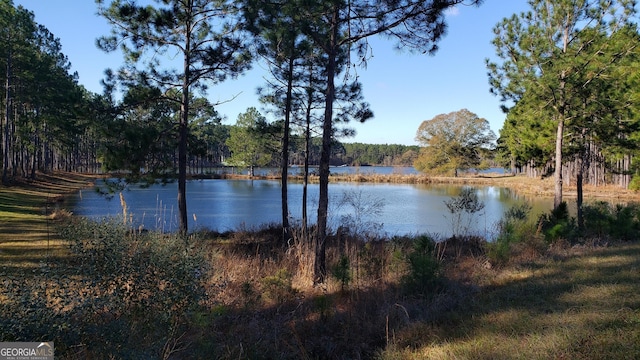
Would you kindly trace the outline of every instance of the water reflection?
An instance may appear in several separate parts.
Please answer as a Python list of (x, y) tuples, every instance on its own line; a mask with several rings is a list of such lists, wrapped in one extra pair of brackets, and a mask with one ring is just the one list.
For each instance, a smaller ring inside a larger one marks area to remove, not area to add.
[[(444, 202), (459, 194), (462, 186), (446, 185), (403, 184), (341, 183), (330, 183), (329, 225), (334, 228), (340, 225), (343, 217), (356, 211), (353, 206), (343, 202), (344, 194), (356, 192), (364, 199), (379, 199), (384, 204), (378, 216), (363, 215), (360, 221), (367, 224), (382, 224), (383, 231), (390, 235), (429, 233), (443, 237), (452, 235), (451, 218)], [(269, 180), (194, 180), (187, 183), (187, 204), (190, 229), (205, 228), (221, 231), (235, 230), (242, 226), (255, 227), (268, 223), (279, 223), (281, 219), (281, 194), (279, 181)], [(143, 188), (133, 185), (122, 193), (135, 226), (142, 224), (145, 228), (166, 231), (177, 230), (177, 183)], [(476, 188), (479, 199), (485, 204), (484, 209), (478, 213), (469, 232), (492, 239), (495, 234), (495, 225), (506, 209), (526, 199), (514, 195), (509, 189), (489, 186)], [(94, 192), (85, 191), (75, 199), (74, 214), (97, 218), (122, 215), (122, 207), (118, 197), (108, 200)], [(301, 218), (302, 184), (292, 183), (289, 187), (289, 210), (293, 221)], [(319, 188), (317, 184), (310, 184), (308, 192), (308, 215), (311, 222), (315, 221)], [(531, 203), (540, 213), (551, 208), (552, 199), (534, 199)]]

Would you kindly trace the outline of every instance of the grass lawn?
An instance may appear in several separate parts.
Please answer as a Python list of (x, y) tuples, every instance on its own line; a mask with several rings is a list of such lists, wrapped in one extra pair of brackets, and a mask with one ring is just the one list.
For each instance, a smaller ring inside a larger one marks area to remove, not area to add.
[(397, 341), (383, 352), (381, 359), (640, 359), (640, 243), (629, 243), (600, 248), (567, 249), (563, 254), (540, 259), (513, 268), (497, 270), (482, 270), (479, 292), (454, 313), (446, 314), (434, 323), (415, 322), (397, 335)]
[(58, 262), (68, 255), (63, 242), (54, 231), (53, 224), (61, 206), (64, 206), (64, 196), (90, 185), (92, 179), (84, 176), (67, 173), (60, 173), (53, 175), (40, 174), (37, 180), (21, 182), (11, 186), (0, 186), (0, 272), (5, 274), (25, 271), (39, 266), (44, 261)]

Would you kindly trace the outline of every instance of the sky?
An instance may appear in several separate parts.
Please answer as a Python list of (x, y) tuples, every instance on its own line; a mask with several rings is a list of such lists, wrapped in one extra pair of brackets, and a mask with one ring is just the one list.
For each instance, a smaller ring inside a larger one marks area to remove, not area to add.
[[(356, 136), (340, 141), (376, 144), (394, 144), (417, 145), (415, 138), (416, 132), (422, 121), (429, 120), (440, 114), (466, 109), (489, 121), (491, 129), (498, 135), (505, 118), (499, 98), (490, 94), (485, 58), (495, 58), (495, 50), (491, 42), (494, 36), (492, 30), (503, 18), (528, 10), (527, 0), (485, 0), (481, 6), (459, 6), (447, 13), (448, 34), (438, 43), (439, 49), (434, 56), (395, 51), (394, 42), (380, 38), (371, 39), (373, 55), (366, 68), (357, 68), (357, 76), (363, 87), (364, 98), (370, 105), (374, 113), (374, 118), (362, 124), (353, 122), (349, 126), (356, 130)], [(109, 34), (110, 28), (104, 19), (96, 15), (97, 9), (94, 0), (14, 0), (14, 5), (23, 7), (34, 12), (36, 22), (44, 26), (60, 40), (63, 53), (68, 57), (74, 71), (79, 74), (79, 83), (94, 93), (103, 93), (101, 82), (106, 68), (118, 69), (124, 61), (120, 53), (104, 53), (96, 47), (95, 41), (98, 37)], [(208, 97), (213, 103), (224, 102), (216, 107), (217, 111), (226, 118), (225, 124), (234, 124), (239, 114), (245, 112), (250, 107), (255, 107), (267, 116), (256, 94), (256, 89), (265, 84), (267, 75), (263, 67), (254, 64), (253, 69), (242, 76), (210, 87)]]

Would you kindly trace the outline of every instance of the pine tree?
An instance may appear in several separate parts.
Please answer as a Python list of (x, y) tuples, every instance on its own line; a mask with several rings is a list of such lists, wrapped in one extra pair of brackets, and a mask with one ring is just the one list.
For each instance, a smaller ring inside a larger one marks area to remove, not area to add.
[[(250, 58), (244, 47), (245, 43), (241, 33), (239, 10), (232, 1), (218, 0), (190, 0), (186, 1), (172, 0), (154, 0), (155, 5), (140, 5), (135, 1), (111, 1), (107, 7), (104, 0), (96, 0), (99, 6), (98, 12), (112, 25), (111, 35), (99, 39), (98, 44), (103, 50), (109, 52), (120, 48), (124, 53), (125, 65), (118, 74), (121, 81), (127, 84), (151, 84), (164, 90), (179, 89), (180, 119), (178, 125), (178, 201), (180, 233), (187, 234), (186, 182), (187, 150), (191, 92), (197, 89), (204, 91), (207, 83), (217, 83), (241, 73), (248, 68)], [(170, 63), (169, 59), (179, 53), (181, 65)], [(167, 55), (166, 62), (161, 63), (162, 55)]]
[(578, 119), (586, 118), (581, 111), (582, 104), (576, 100), (582, 90), (595, 84), (594, 79), (600, 78), (615, 61), (605, 64), (601, 71), (592, 72), (586, 71), (591, 63), (598, 60), (601, 51), (605, 50), (604, 43), (597, 41), (602, 34), (610, 35), (625, 27), (635, 13), (634, 2), (623, 0), (614, 1), (530, 0), (531, 10), (502, 20), (494, 29), (495, 37), (493, 41), (497, 55), (502, 61), (498, 63), (487, 61), (492, 92), (500, 96), (507, 106), (512, 106), (526, 97), (526, 111), (544, 121), (551, 119), (555, 125), (554, 172), (555, 193), (554, 198), (554, 209), (562, 203), (563, 178), (562, 174), (564, 143), (567, 134), (576, 134), (572, 127)]

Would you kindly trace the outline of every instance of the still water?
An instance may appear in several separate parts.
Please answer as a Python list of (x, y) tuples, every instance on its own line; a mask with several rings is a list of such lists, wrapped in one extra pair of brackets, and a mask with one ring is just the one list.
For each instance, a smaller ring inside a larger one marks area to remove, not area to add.
[[(440, 237), (451, 236), (453, 229), (452, 219), (444, 202), (459, 194), (462, 187), (447, 185), (346, 183), (330, 183), (329, 188), (330, 197), (329, 216), (329, 226), (335, 229), (344, 222), (346, 216), (357, 219), (357, 225), (366, 228), (380, 228), (379, 232), (388, 235), (398, 235), (427, 233)], [(281, 190), (279, 180), (195, 180), (187, 182), (187, 205), (190, 230), (205, 229), (223, 231), (257, 227), (264, 224), (281, 222)], [(135, 226), (142, 225), (149, 230), (172, 231), (177, 230), (177, 183), (165, 185), (155, 185), (147, 188), (131, 185), (121, 193)], [(516, 196), (508, 189), (488, 186), (475, 188), (479, 198), (485, 205), (484, 209), (463, 223), (468, 233), (491, 238), (495, 236), (496, 224), (506, 209), (520, 202), (527, 201), (542, 212), (551, 208), (552, 199), (526, 199)], [(121, 216), (123, 212), (119, 194), (108, 199), (94, 191), (84, 190), (75, 197), (74, 214), (98, 219), (110, 216)], [(301, 218), (303, 184), (293, 183), (288, 186), (290, 219), (295, 222)], [(310, 223), (315, 223), (319, 189), (317, 184), (310, 184), (308, 190), (308, 215)], [(345, 202), (345, 195), (353, 200)]]

